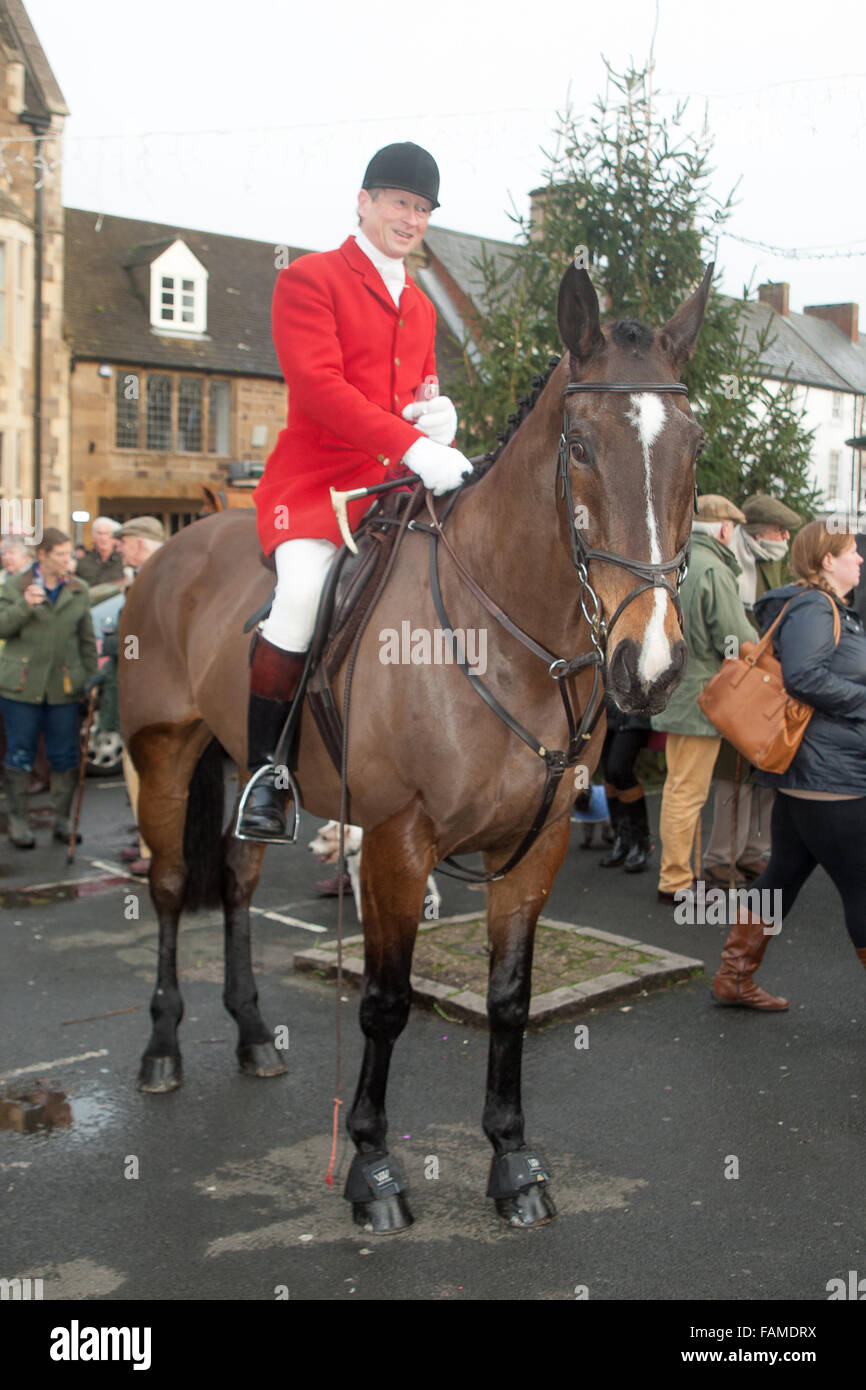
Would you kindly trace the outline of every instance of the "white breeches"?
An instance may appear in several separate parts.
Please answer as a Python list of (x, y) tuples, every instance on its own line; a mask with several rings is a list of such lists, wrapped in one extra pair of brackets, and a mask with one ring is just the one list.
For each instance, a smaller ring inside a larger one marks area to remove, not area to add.
[(326, 576), (338, 547), (326, 539), (299, 538), (282, 542), (274, 552), (277, 580), (271, 611), (260, 627), (263, 637), (273, 645), (287, 651), (301, 652), (308, 649), (312, 637), (319, 600)]

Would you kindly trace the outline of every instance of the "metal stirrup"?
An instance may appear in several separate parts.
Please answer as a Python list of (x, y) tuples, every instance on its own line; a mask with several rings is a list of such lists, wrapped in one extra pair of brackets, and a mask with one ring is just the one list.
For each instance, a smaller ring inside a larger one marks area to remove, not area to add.
[[(258, 769), (248, 781), (242, 793), (238, 807), (233, 833), (234, 837), (240, 840), (266, 844), (296, 844), (300, 826), (300, 791), (292, 773), (285, 764), (266, 763)], [(291, 796), (292, 822), (290, 831), (281, 836), (255, 835), (242, 833), (240, 828), (247, 801), (254, 786), (267, 775), (276, 773), (277, 768), (284, 769), (288, 777)]]

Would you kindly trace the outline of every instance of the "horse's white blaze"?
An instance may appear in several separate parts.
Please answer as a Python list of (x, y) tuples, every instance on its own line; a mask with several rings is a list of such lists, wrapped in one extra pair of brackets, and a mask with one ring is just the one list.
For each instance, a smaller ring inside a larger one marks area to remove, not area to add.
[[(641, 447), (644, 469), (646, 518), (649, 537), (651, 563), (660, 563), (663, 559), (652, 498), (651, 456), (653, 444), (664, 426), (666, 418), (665, 403), (657, 392), (631, 395), (630, 422), (636, 429)], [(670, 644), (664, 630), (664, 624), (667, 596), (664, 590), (656, 588), (653, 596), (654, 602), (652, 615), (646, 629), (638, 665), (638, 673), (648, 685), (671, 664), (672, 656)]]

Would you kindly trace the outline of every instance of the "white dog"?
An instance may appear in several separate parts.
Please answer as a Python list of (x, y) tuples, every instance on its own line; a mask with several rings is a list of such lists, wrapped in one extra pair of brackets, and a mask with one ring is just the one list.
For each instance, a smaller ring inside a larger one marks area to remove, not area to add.
[[(345, 829), (344, 842), (346, 869), (350, 879), (358, 920), (362, 921), (360, 882), (360, 862), (363, 832), (360, 827), (347, 825)], [(309, 848), (323, 864), (337, 865), (339, 858), (339, 822), (332, 820), (322, 826), (316, 838), (309, 843)], [(438, 920), (441, 899), (433, 874), (427, 878), (427, 895), (425, 899), (425, 919)]]

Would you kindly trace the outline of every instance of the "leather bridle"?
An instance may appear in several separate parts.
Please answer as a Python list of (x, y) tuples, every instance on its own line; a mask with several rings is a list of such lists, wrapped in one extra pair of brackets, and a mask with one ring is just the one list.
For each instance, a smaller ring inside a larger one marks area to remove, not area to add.
[[(542, 829), (565, 771), (579, 763), (586, 742), (590, 739), (603, 709), (601, 676), (609, 634), (625, 607), (641, 593), (656, 587), (664, 588), (673, 599), (682, 629), (683, 619), (677, 589), (687, 573), (689, 544), (684, 545), (671, 560), (657, 564), (639, 562), (606, 550), (586, 546), (576, 524), (568, 461), (570, 423), (563, 402), (563, 427), (558, 446), (557, 477), (569, 510), (572, 556), (580, 581), (580, 604), (589, 627), (594, 651), (567, 660), (548, 651), (502, 611), (471, 576), (445, 536), (443, 525), (460, 492), (454, 493), (439, 518), (435, 513), (430, 492), (425, 496), (431, 525), (410, 521), (407, 529), (426, 532), (431, 538), (430, 569), (431, 596), (444, 632), (450, 634), (455, 661), (475, 690), (496, 715), (545, 762), (546, 776), (541, 802), (532, 825), (509, 859), (497, 870), (485, 874), (461, 865), (450, 855), (440, 862), (440, 871), (476, 884), (500, 880), (524, 857)], [(444, 605), (438, 571), (438, 550), (441, 541), (465, 584), (488, 612), (527, 649), (547, 664), (549, 676), (556, 682), (563, 702), (569, 734), (568, 750), (547, 749), (500, 702), (458, 652), (451, 622)], [(602, 604), (588, 577), (588, 566), (594, 561), (618, 565), (643, 581), (621, 602), (609, 624), (604, 621)], [(680, 383), (621, 384), (580, 382), (566, 385), (564, 396), (580, 391), (595, 391), (640, 394), (648, 391), (687, 394), (687, 387)], [(577, 720), (567, 679), (588, 668), (593, 668), (593, 688), (581, 717)], [(674, 569), (676, 573), (676, 588), (665, 576)]]
[[(570, 423), (567, 411), (563, 402), (563, 428), (559, 439), (558, 476), (561, 487), (560, 495), (565, 499), (568, 507), (572, 558), (581, 583), (581, 606), (590, 628), (591, 638), (597, 651), (604, 654), (608, 636), (624, 610), (636, 597), (650, 589), (658, 587), (665, 589), (671, 598), (682, 630), (683, 618), (678, 591), (687, 573), (690, 554), (690, 540), (668, 561), (656, 564), (635, 561), (613, 552), (587, 545), (577, 524), (569, 468), (569, 446)], [(609, 622), (604, 619), (602, 604), (588, 578), (588, 567), (592, 560), (619, 566), (643, 581), (621, 601)], [(688, 388), (682, 383), (662, 384), (658, 383), (638, 384), (580, 382), (566, 385), (563, 396), (585, 391), (641, 394), (646, 392), (688, 394)], [(676, 570), (675, 585), (664, 576)], [(592, 612), (587, 611), (586, 598), (592, 604)], [(697, 512), (697, 487), (695, 493), (695, 508)]]

